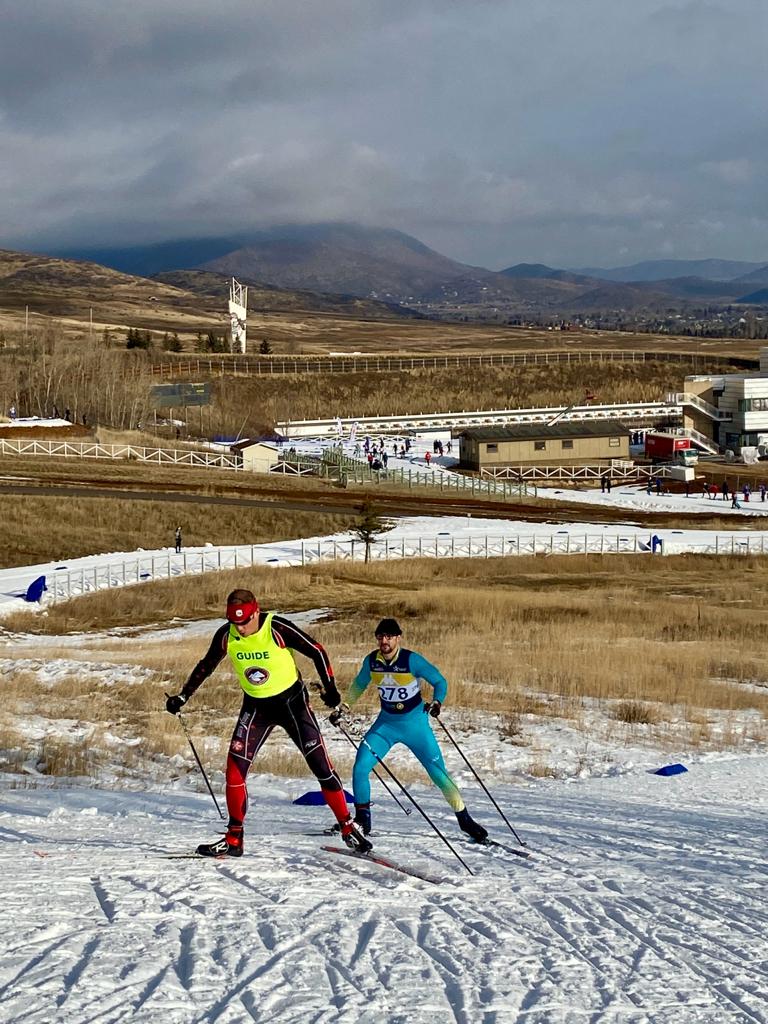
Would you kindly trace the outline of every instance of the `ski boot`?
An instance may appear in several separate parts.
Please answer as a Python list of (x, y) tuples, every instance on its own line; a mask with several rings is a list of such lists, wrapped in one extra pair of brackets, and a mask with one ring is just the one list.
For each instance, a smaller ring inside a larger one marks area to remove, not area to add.
[(243, 828), (230, 826), (224, 836), (219, 840), (213, 843), (199, 845), (196, 850), (199, 856), (218, 858), (225, 857), (242, 857), (244, 848), (243, 837)]
[(487, 830), (471, 818), (466, 808), (456, 812), (457, 821), (461, 830), (477, 843), (483, 843), (488, 839), (488, 834)]
[(368, 836), (371, 831), (371, 820), (370, 803), (356, 805), (355, 810), (354, 823), (363, 835)]
[(372, 844), (359, 830), (351, 817), (341, 823), (341, 837), (346, 846), (355, 852), (363, 854), (372, 850)]

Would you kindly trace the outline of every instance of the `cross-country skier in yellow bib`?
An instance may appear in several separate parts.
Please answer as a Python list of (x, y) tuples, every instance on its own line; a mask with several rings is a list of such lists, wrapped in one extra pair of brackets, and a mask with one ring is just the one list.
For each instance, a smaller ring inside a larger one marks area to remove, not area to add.
[(179, 694), (167, 698), (166, 710), (175, 716), (227, 654), (244, 695), (241, 710), (231, 741), (226, 766), (226, 797), (229, 819), (226, 835), (219, 841), (198, 846), (197, 853), (205, 857), (242, 856), (244, 824), (248, 802), (246, 778), (255, 756), (276, 726), (283, 728), (303, 755), (309, 768), (317, 778), (324, 798), (337, 820), (344, 842), (359, 853), (371, 850), (371, 843), (362, 836), (350, 817), (340, 779), (327, 752), (316, 716), (310, 706), (306, 689), (291, 652), (295, 651), (311, 659), (320, 678), (322, 701), (330, 708), (338, 707), (340, 699), (328, 655), (320, 644), (285, 617), (263, 611), (251, 590), (237, 589), (227, 597), (226, 622), (216, 631), (206, 654), (197, 664)]

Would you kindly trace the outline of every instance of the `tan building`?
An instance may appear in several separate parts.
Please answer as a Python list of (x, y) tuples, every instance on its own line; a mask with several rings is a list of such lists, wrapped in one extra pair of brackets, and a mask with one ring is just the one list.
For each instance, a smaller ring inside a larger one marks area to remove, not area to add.
[(629, 459), (629, 429), (619, 421), (603, 421), (559, 422), (552, 425), (527, 423), (503, 427), (497, 426), (470, 428), (460, 432), (460, 464), (462, 468), (481, 472), (509, 466), (540, 465), (608, 465), (612, 459)]
[(246, 440), (232, 444), (230, 451), (241, 456), (244, 470), (259, 473), (269, 473), (279, 460), (279, 449), (277, 445), (267, 441), (251, 440)]

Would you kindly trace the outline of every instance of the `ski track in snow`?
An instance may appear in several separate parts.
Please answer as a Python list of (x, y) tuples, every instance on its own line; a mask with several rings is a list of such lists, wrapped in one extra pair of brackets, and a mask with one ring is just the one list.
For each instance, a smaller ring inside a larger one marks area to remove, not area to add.
[[(6, 1024), (115, 1024), (126, 1021), (171, 1024), (324, 1024), (332, 1021), (367, 1024), (551, 1024), (662, 1024), (768, 1022), (768, 861), (763, 847), (767, 757), (730, 758), (696, 766), (688, 775), (662, 781), (643, 772), (608, 779), (497, 788), (533, 853), (530, 860), (460, 842), (457, 848), (477, 874), (470, 877), (439, 841), (382, 799), (376, 804), (377, 852), (427, 869), (445, 879), (441, 886), (413, 880), (372, 864), (322, 853), (323, 837), (306, 834), (327, 823), (328, 811), (291, 807), (283, 787), (254, 777), (245, 857), (215, 862), (164, 859), (163, 852), (187, 850), (212, 835), (210, 804), (198, 795), (135, 794), (86, 789), (6, 790), (0, 795), (3, 957), (0, 963), (0, 1019)], [(425, 788), (418, 793), (454, 841), (458, 836), (438, 795)], [(514, 845), (511, 837), (473, 793), (473, 806), (499, 839)]]

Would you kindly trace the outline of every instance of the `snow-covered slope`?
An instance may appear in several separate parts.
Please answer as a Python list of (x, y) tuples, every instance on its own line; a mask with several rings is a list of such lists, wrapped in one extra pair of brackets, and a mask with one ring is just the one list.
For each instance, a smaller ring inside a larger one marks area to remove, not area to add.
[[(459, 845), (475, 876), (470, 877), (418, 819), (406, 818), (382, 792), (375, 807), (376, 851), (435, 872), (445, 880), (437, 886), (320, 850), (326, 838), (310, 834), (329, 822), (327, 810), (293, 807), (290, 800), (311, 785), (254, 777), (246, 856), (224, 862), (164, 859), (164, 851), (184, 851), (215, 834), (210, 798), (181, 792), (137, 794), (84, 789), (5, 789), (0, 796), (1, 919), (0, 1018), (7, 1024), (123, 1024), (220, 1024), (348, 1022), (352, 1024), (542, 1024), (589, 1021), (601, 1024), (727, 1024), (768, 1021), (768, 924), (765, 822), (767, 757), (701, 760), (687, 774), (665, 779), (640, 770), (619, 777), (498, 787), (496, 795), (533, 852), (529, 862), (501, 852)], [(470, 806), (500, 840), (515, 842), (480, 794), (465, 787)], [(456, 828), (438, 794), (416, 786), (427, 807), (455, 840)]]

